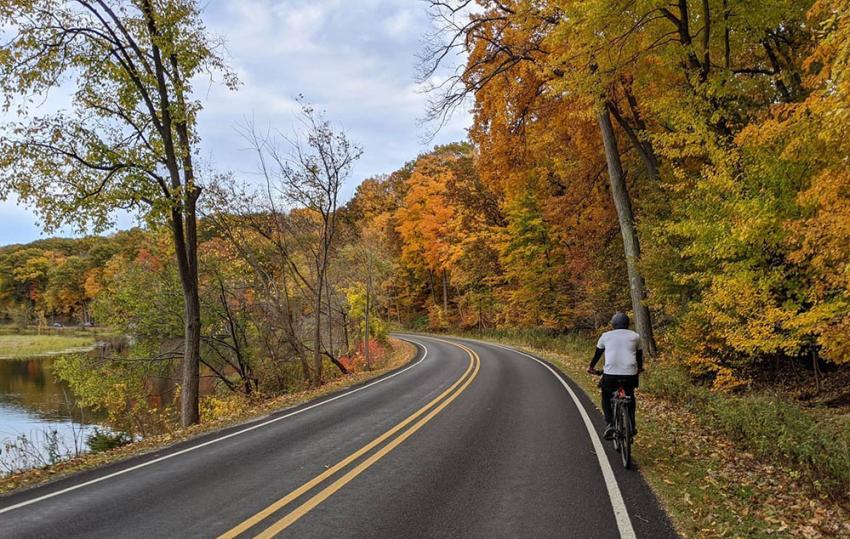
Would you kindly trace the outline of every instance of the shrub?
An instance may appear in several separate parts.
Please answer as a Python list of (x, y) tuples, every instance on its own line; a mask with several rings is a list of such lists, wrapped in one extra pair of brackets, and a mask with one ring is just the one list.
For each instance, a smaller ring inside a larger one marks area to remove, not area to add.
[(123, 432), (118, 432), (114, 433), (96, 428), (87, 438), (87, 443), (91, 451), (95, 453), (106, 451), (128, 444), (132, 441), (131, 436)]
[(713, 396), (708, 389), (695, 383), (689, 374), (683, 368), (662, 361), (652, 365), (645, 375), (641, 376), (641, 388), (646, 392), (664, 399), (674, 404), (692, 409), (703, 407)]

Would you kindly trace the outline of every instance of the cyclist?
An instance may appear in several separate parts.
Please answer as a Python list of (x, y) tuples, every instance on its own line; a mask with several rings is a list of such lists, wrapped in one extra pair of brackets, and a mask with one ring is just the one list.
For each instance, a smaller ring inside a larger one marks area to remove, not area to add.
[(601, 389), (601, 402), (606, 424), (604, 439), (610, 439), (613, 434), (613, 420), (611, 406), (611, 396), (621, 385), (631, 400), (629, 410), (633, 427), (633, 435), (637, 433), (635, 418), (636, 403), (634, 393), (635, 389), (638, 385), (639, 374), (643, 369), (643, 356), (639, 334), (629, 329), (629, 318), (624, 312), (618, 312), (613, 315), (611, 322), (613, 329), (602, 334), (597, 343), (595, 353), (587, 371), (592, 374), (596, 374), (595, 366), (604, 353), (605, 359), (603, 372), (599, 385)]

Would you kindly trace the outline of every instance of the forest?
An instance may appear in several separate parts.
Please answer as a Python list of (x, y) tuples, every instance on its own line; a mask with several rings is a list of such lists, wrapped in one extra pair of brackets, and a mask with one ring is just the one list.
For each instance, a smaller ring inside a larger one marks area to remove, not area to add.
[[(87, 116), (34, 118), (3, 138), (1, 186), (39, 209), (47, 227), (76, 222), (102, 230), (114, 208), (137, 208), (147, 226), (106, 237), (44, 240), (0, 251), (0, 291), (6, 320), (23, 326), (59, 320), (104, 325), (139, 340), (134, 353), (155, 363), (184, 358), (184, 392), (201, 361), (233, 391), (282, 390), (295, 379), (319, 385), (327, 373), (346, 373), (350, 354), (370, 354), (364, 343), (384, 336), (389, 326), (445, 331), (540, 327), (555, 334), (600, 329), (617, 309), (631, 311), (647, 351), (674, 361), (718, 391), (746, 387), (756, 374), (778, 364), (805, 365), (817, 375), (850, 361), (850, 213), (846, 129), (850, 107), (850, 7), (845, 0), (729, 2), (508, 2), (431, 2), (435, 31), (420, 56), (421, 78), (431, 97), (428, 116), (436, 126), (460, 106), (473, 107), (469, 140), (436, 147), (389, 173), (364, 180), (346, 203), (338, 193), (361, 149), (304, 101), (300, 135), (294, 139), (261, 132), (252, 124), (239, 129), (262, 172), (260, 186), (229, 174), (194, 170), (192, 122), (203, 103), (188, 99), (192, 72), (218, 71), (226, 84), (237, 84), (214, 48), (190, 52), (190, 41), (209, 42), (196, 12), (180, 2), (171, 31), (143, 51), (144, 33), (116, 35), (108, 82), (95, 77), (101, 66), (85, 55), (104, 47), (94, 30), (121, 22), (71, 10), (64, 16), (92, 25), (91, 36), (77, 39), (79, 50), (38, 47), (58, 31), (36, 15), (22, 28), (24, 39), (4, 49), (3, 77), (8, 106), (26, 106), (13, 98), (47, 90), (63, 70), (81, 70), (76, 104)], [(438, 84), (432, 80), (443, 64), (460, 52), (467, 59)], [(28, 7), (13, 2), (2, 14), (7, 18)], [(183, 410), (184, 423), (197, 421), (192, 406)], [(148, 66), (146, 54), (170, 58)], [(156, 13), (140, 13), (156, 25)], [(150, 71), (140, 76), (134, 61)]]
[[(640, 470), (680, 527), (695, 536), (781, 531), (788, 514), (797, 528), (841, 533), (848, 498), (850, 339), (850, 0), (582, 0), (424, 0), (431, 25), (417, 57), (417, 84), (429, 100), (420, 127), (427, 142), (395, 170), (363, 178), (352, 173), (365, 150), (327, 111), (299, 95), (293, 125), (268, 125), (249, 119), (233, 128), (233, 144), (244, 145), (247, 173), (208, 167), (198, 126), (208, 86), (238, 92), (244, 83), (229, 62), (225, 40), (206, 30), (203, 7), (193, 0), (8, 0), (0, 3), (0, 86), (5, 122), (0, 136), (0, 199), (14, 198), (35, 212), (47, 233), (71, 235), (0, 247), (0, 322), (2, 333), (25, 335), (97, 330), (115, 341), (51, 359), (51, 372), (72, 390), (80, 410), (95, 410), (110, 430), (100, 440), (109, 447), (241, 420), (300, 395), (305, 401), (395, 368), (393, 332), (413, 331), (495, 339), (544, 354), (588, 393), (598, 392), (585, 369), (597, 335), (608, 328), (614, 311), (628, 312), (647, 358), (647, 375), (641, 381)], [(458, 112), (472, 114), (466, 139), (438, 145), (435, 138)], [(45, 111), (48, 93), (71, 91), (69, 109)], [(117, 215), (136, 218), (134, 228), (116, 230)], [(170, 386), (167, 400), (153, 390), (162, 379)]]

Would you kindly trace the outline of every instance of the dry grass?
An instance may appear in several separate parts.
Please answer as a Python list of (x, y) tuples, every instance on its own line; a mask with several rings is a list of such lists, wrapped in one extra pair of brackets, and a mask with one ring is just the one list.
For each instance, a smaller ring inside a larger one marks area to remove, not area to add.
[(0, 359), (23, 359), (60, 353), (94, 345), (96, 339), (86, 336), (40, 335), (0, 335)]

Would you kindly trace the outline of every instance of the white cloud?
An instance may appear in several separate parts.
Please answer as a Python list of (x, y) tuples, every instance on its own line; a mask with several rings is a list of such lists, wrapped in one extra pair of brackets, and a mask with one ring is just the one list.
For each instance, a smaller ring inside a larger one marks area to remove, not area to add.
[[(350, 196), (359, 181), (371, 175), (390, 172), (428, 148), (419, 143), (425, 131), (416, 120), (424, 115), (427, 97), (418, 92), (414, 82), (416, 57), (423, 34), (431, 29), (424, 3), (416, 0), (210, 0), (203, 14), (208, 30), (226, 38), (227, 60), (243, 83), (236, 93), (200, 79), (195, 83), (195, 92), (205, 103), (199, 118), (199, 130), (202, 138), (201, 157), (214, 168), (248, 174), (256, 170), (256, 164), (234, 128), (251, 117), (260, 126), (270, 125), (285, 132), (290, 131), (297, 112), (296, 96), (302, 94), (318, 108), (327, 111), (329, 119), (345, 127), (354, 141), (363, 146), (365, 152), (343, 194)], [(444, 143), (464, 138), (469, 116), (461, 113), (443, 128), (433, 143)], [(33, 238), (31, 226), (0, 238), (0, 242), (16, 237), (23, 242)], [(0, 206), (0, 225), (12, 214), (7, 203)]]

